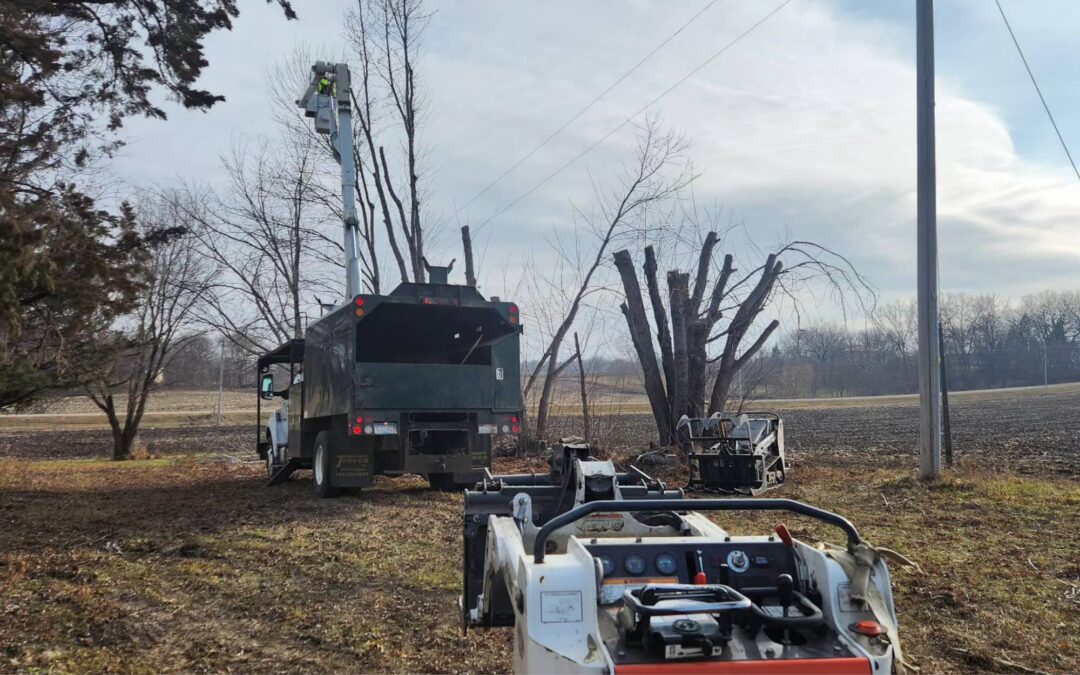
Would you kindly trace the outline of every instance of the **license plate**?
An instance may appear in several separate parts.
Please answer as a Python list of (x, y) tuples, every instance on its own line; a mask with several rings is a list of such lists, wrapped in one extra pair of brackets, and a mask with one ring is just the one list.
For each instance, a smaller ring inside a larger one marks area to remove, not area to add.
[(493, 424), (479, 424), (478, 427), (478, 434), (493, 434), (497, 433), (497, 425)]
[(376, 422), (373, 426), (373, 435), (393, 435), (397, 434), (397, 427), (396, 423), (388, 422)]

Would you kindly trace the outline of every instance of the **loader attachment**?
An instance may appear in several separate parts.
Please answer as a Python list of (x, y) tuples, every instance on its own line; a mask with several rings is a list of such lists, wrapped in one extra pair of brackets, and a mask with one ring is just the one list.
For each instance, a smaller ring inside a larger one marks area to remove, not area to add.
[[(459, 605), (465, 628), (513, 627), (513, 672), (594, 675), (626, 673), (852, 673), (886, 675), (902, 671), (903, 663), (890, 577), (883, 552), (863, 540), (854, 524), (838, 514), (789, 499), (723, 498), (686, 499), (682, 490), (671, 490), (637, 470), (618, 472), (611, 461), (594, 460), (585, 445), (557, 444), (547, 474), (490, 475), (464, 496), (464, 593)], [(754, 535), (733, 535), (718, 522), (719, 512), (787, 512), (832, 526), (845, 535), (846, 546), (816, 545), (795, 539), (785, 525)], [(766, 456), (779, 429), (778, 417), (760, 415), (734, 418), (728, 428), (693, 429), (693, 436), (742, 454), (746, 445)]]
[(786, 471), (782, 420), (773, 413), (750, 412), (737, 415), (716, 414), (707, 418), (682, 418), (677, 425), (678, 438), (689, 447), (688, 457), (690, 477), (687, 488), (692, 491), (756, 496), (783, 483)]

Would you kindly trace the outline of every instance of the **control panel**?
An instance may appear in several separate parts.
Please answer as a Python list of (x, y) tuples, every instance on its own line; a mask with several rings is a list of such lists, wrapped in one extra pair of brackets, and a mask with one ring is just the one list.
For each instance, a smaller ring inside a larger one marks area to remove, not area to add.
[(786, 573), (797, 580), (797, 570), (792, 549), (779, 541), (713, 543), (696, 542), (632, 543), (626, 541), (593, 539), (585, 544), (587, 549), (601, 563), (605, 584), (629, 585), (655, 583), (676, 583), (687, 584), (702, 583), (727, 585), (737, 590), (750, 589), (776, 588), (779, 576)]

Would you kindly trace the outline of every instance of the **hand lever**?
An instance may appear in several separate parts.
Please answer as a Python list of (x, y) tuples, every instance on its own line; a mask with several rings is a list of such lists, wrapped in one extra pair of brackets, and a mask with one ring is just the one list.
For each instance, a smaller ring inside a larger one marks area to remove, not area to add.
[(791, 575), (785, 573), (778, 576), (777, 581), (777, 592), (780, 603), (783, 609), (783, 616), (788, 616), (788, 609), (793, 604), (794, 594), (794, 585)]
[[(793, 578), (788, 573), (783, 573), (778, 576), (777, 581), (777, 594), (782, 607), (782, 614), (784, 618), (788, 617), (789, 611), (789, 607), (793, 604), (794, 588)], [(785, 626), (782, 643), (786, 645), (790, 644), (790, 632)]]

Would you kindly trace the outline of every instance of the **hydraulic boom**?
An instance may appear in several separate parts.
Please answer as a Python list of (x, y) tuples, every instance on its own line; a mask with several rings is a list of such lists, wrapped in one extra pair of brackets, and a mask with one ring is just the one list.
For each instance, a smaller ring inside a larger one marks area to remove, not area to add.
[(343, 214), (346, 281), (345, 296), (350, 299), (362, 293), (358, 244), (358, 222), (355, 201), (356, 168), (353, 146), (350, 70), (346, 64), (319, 61), (312, 68), (311, 82), (297, 101), (307, 117), (314, 118), (315, 128), (318, 133), (329, 135), (336, 159), (340, 165)]

